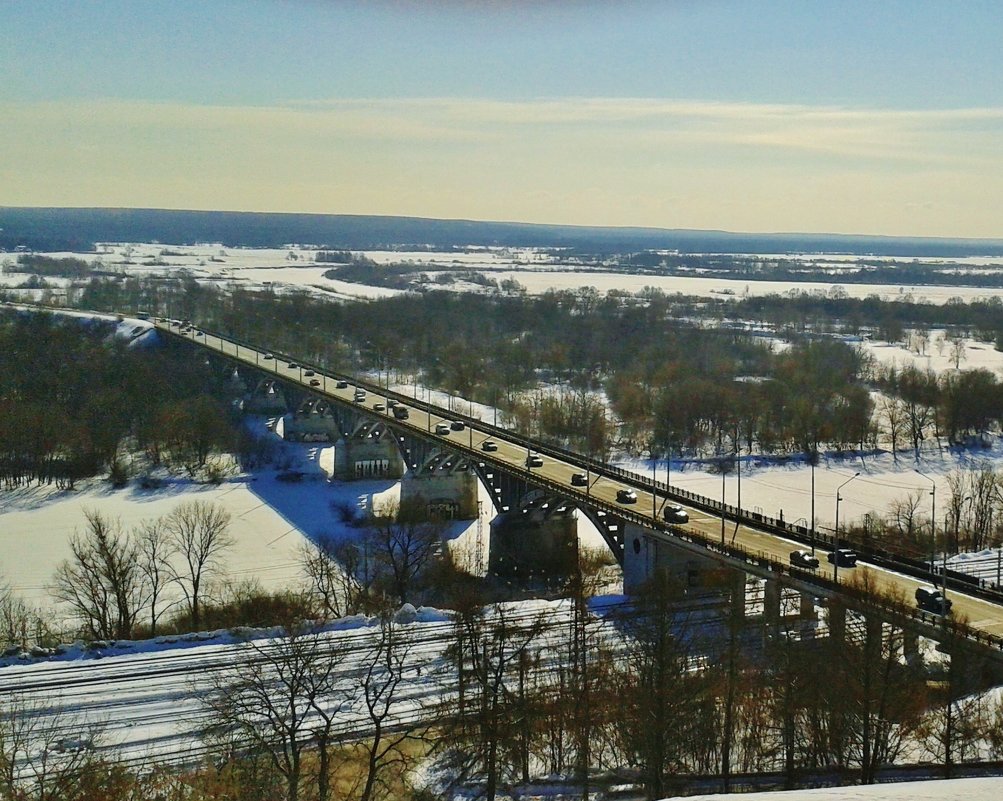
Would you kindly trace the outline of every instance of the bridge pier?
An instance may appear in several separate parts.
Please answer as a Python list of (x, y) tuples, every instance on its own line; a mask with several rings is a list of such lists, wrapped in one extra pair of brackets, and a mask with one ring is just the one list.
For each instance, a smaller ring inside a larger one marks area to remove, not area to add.
[(431, 514), (444, 518), (469, 520), (477, 517), (479, 480), (473, 467), (467, 459), (456, 454), (436, 453), (416, 470), (406, 475), (401, 482), (401, 503), (412, 501), (425, 504)]
[(818, 617), (817, 608), (815, 602), (815, 596), (811, 593), (801, 592), (799, 595), (799, 615), (802, 620), (807, 621), (817, 621)]
[(840, 603), (831, 598), (827, 600), (826, 609), (826, 614), (830, 640), (835, 643), (845, 641), (846, 627), (846, 608)]
[(772, 579), (766, 579), (764, 587), (764, 619), (769, 626), (778, 628), (781, 616), (781, 585), (779, 580), (770, 578)]
[(908, 629), (901, 629), (902, 645), (902, 651), (904, 660), (910, 665), (920, 659), (919, 648), (919, 637), (917, 633)]
[(401, 478), (404, 474), (404, 464), (395, 437), (382, 422), (364, 421), (358, 425), (352, 433), (337, 441), (335, 448), (335, 477), (340, 480), (353, 480), (365, 478)]
[(489, 572), (499, 576), (517, 578), (567, 576), (574, 567), (577, 551), (577, 515), (573, 505), (555, 498), (540, 493), (529, 495), (519, 507), (497, 515), (491, 523), (489, 555)]

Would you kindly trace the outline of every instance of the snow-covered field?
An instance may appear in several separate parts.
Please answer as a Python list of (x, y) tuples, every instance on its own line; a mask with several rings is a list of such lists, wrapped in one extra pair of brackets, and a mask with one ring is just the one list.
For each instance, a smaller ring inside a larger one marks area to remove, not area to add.
[[(840, 263), (861, 258), (839, 254), (811, 254), (755, 257), (760, 259), (783, 258), (833, 269), (833, 282), (752, 281), (702, 276), (629, 275), (619, 272), (586, 272), (571, 264), (561, 264), (553, 255), (531, 248), (472, 248), (464, 252), (362, 251), (362, 255), (379, 264), (400, 263), (480, 271), (497, 280), (513, 279), (524, 285), (530, 294), (539, 294), (551, 289), (571, 290), (591, 286), (603, 293), (612, 290), (636, 292), (651, 286), (667, 292), (707, 297), (736, 297), (797, 292), (829, 292), (839, 281)], [(50, 253), (54, 257), (78, 257), (90, 262), (99, 258), (105, 269), (134, 274), (167, 274), (183, 270), (198, 279), (236, 284), (249, 288), (296, 288), (339, 297), (381, 297), (396, 294), (395, 290), (327, 279), (322, 274), (336, 265), (316, 262), (317, 246), (292, 245), (282, 248), (231, 248), (216, 244), (184, 245), (106, 243), (98, 245), (97, 253)], [(887, 285), (889, 284), (840, 284), (849, 297), (863, 298), (874, 294), (886, 300), (911, 300), (943, 303), (955, 296), (967, 301), (999, 295), (999, 290), (971, 287)], [(921, 259), (923, 263), (934, 265), (948, 262), (981, 267), (1003, 263), (1000, 258), (972, 257), (955, 260)], [(29, 276), (0, 269), (0, 284), (18, 284)], [(54, 285), (64, 285), (65, 279), (45, 279)], [(867, 262), (890, 261), (890, 258), (867, 258)]]

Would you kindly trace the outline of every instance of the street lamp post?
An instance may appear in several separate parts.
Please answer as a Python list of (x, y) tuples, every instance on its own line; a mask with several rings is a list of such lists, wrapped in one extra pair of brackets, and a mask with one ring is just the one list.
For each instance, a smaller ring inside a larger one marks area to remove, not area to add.
[(931, 584), (936, 584), (934, 575), (935, 557), (936, 510), (936, 483), (931, 477), (918, 470), (914, 470), (917, 474), (929, 482), (931, 486), (930, 494), (931, 498), (931, 543), (930, 570)]
[(810, 458), (811, 470), (811, 515), (810, 530), (811, 552), (814, 557), (816, 545), (815, 518), (815, 464), (817, 460), (817, 448), (813, 448)]
[(861, 474), (857, 472), (837, 487), (835, 510), (835, 526), (833, 559), (834, 567), (834, 582), (838, 583), (839, 551), (839, 505), (842, 499), (840, 493), (843, 488)]
[(724, 466), (723, 456), (720, 463), (720, 470), (722, 478), (721, 499), (721, 541), (722, 547), (725, 543), (725, 489), (726, 485), (725, 480), (726, 476)]

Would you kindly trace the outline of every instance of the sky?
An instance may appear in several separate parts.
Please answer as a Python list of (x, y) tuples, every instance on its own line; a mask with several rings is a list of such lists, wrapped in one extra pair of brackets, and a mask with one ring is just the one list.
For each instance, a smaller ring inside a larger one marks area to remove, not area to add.
[(592, 225), (626, 225), (761, 232), (821, 232), (960, 237), (1003, 237), (1003, 13), (997, 0), (659, 0), (538, 0), (414, 0), (8, 0), (0, 5), (0, 205), (148, 207), (398, 215)]

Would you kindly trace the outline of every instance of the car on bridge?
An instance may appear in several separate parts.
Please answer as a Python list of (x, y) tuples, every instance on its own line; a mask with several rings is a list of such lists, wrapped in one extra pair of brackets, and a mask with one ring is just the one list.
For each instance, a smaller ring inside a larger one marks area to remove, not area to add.
[(345, 380), (338, 380), (336, 384), (336, 388), (341, 389), (345, 389), (349, 386), (347, 381)]
[(265, 360), (271, 360), (275, 357), (270, 353), (265, 353), (262, 358)]
[(407, 407), (398, 404), (392, 407), (394, 416), (397, 420), (409, 419), (409, 411)]
[(446, 422), (441, 422), (436, 424), (435, 429), (435, 433), (439, 435), (448, 435), (450, 432), (450, 427)]
[(804, 550), (796, 550), (791, 552), (789, 556), (790, 564), (793, 566), (811, 570), (815, 570), (819, 567), (820, 563), (819, 559), (808, 551)]
[(581, 472), (577, 472), (572, 474), (570, 482), (572, 486), (578, 486), (580, 487), (588, 485), (588, 478), (586, 473)]
[(638, 497), (635, 491), (630, 489), (619, 489), (617, 492), (617, 502), (624, 504), (633, 504), (637, 503)]
[(834, 565), (848, 567), (855, 567), (857, 563), (857, 554), (851, 549), (845, 548), (841, 548), (827, 554), (827, 560)]
[(537, 454), (530, 454), (527, 458), (526, 462), (526, 466), (530, 468), (538, 467), (542, 467), (544, 463), (542, 457)]
[(456, 431), (463, 431), (465, 428), (465, 424), (461, 421), (451, 421), (450, 426), (451, 430)]
[(680, 505), (667, 505), (663, 511), (663, 517), (665, 521), (671, 524), (684, 524), (689, 522), (689, 515)]
[(312, 369), (308, 369), (304, 371), (304, 376), (309, 377), (311, 377), (315, 375), (315, 371), (311, 370)]
[(496, 442), (492, 440), (488, 439), (481, 442), (481, 447), (482, 451), (489, 452), (493, 452), (498, 450), (498, 446)]
[(388, 408), (395, 408), (399, 403), (399, 401), (393, 398), (388, 398), (387, 403)]
[(319, 379), (314, 378), (310, 380), (310, 386), (319, 386), (320, 384), (321, 383)]
[(377, 402), (373, 404), (373, 410), (377, 412), (386, 412), (386, 407), (384, 403)]
[(930, 612), (941, 615), (946, 615), (950, 613), (953, 604), (951, 600), (944, 597), (941, 591), (935, 588), (920, 587), (916, 589), (915, 594), (917, 605), (921, 610)]
[(294, 362), (289, 362), (288, 364), (288, 368), (291, 369), (298, 369), (299, 367), (298, 363)]
[(366, 392), (360, 389), (355, 391), (354, 397), (353, 399), (355, 403), (364, 403), (366, 396)]

